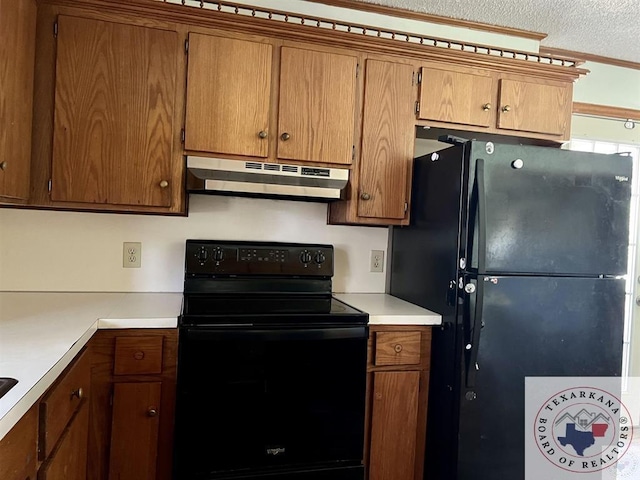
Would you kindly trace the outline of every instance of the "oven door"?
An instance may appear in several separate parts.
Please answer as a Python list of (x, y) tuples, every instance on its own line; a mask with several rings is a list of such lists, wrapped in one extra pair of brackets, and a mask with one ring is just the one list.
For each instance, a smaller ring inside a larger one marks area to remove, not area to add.
[(345, 466), (361, 464), (363, 455), (366, 364), (368, 327), (361, 326), (277, 327), (181, 328), (180, 335), (176, 429), (176, 478), (192, 480), (218, 478), (231, 474), (283, 471), (314, 466)]

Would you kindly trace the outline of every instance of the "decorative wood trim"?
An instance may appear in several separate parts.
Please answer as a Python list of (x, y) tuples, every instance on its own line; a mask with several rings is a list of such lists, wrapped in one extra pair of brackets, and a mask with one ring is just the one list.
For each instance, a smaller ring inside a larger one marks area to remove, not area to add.
[(592, 104), (588, 103), (574, 102), (572, 110), (574, 114), (592, 115), (592, 116), (612, 118), (626, 120), (628, 119), (636, 121), (640, 121), (640, 110), (625, 108), (604, 105)]
[(540, 54), (553, 56), (555, 58), (561, 58), (563, 57), (575, 59), (579, 59), (578, 65), (582, 64), (587, 61), (617, 66), (632, 69), (640, 70), (640, 63), (592, 54), (556, 48), (541, 46), (539, 50)]
[(417, 12), (395, 7), (391, 7), (354, 0), (307, 0), (305, 1), (316, 3), (379, 14), (414, 20), (465, 28), (493, 33), (502, 34), (540, 41), (547, 37), (547, 34), (514, 28), (483, 23), (430, 14), (421, 12)]
[(45, 3), (89, 9), (98, 13), (107, 11), (130, 16), (142, 16), (150, 20), (176, 22), (249, 34), (270, 36), (287, 40), (309, 42), (314, 44), (353, 49), (373, 53), (394, 55), (421, 60), (429, 60), (469, 66), (476, 66), (495, 70), (564, 81), (574, 80), (589, 71), (574, 67), (572, 60), (565, 57), (557, 59), (528, 52), (522, 52), (431, 37), (424, 37), (411, 33), (388, 30), (262, 8), (210, 0), (149, 0), (40, 0), (41, 4)]

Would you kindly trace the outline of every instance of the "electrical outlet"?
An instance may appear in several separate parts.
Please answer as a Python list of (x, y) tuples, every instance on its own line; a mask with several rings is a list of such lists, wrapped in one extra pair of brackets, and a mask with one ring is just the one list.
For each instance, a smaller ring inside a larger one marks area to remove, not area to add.
[(384, 250), (371, 250), (370, 265), (370, 272), (383, 272), (384, 268)]
[(123, 242), (123, 268), (141, 268), (141, 242)]

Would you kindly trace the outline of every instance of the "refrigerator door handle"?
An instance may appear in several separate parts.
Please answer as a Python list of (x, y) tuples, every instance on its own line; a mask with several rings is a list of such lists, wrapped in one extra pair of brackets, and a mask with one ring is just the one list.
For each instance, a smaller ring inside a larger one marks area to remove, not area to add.
[(467, 324), (469, 329), (468, 333), (465, 337), (469, 340), (465, 345), (466, 372), (465, 373), (465, 385), (467, 389), (475, 388), (475, 384), (477, 372), (479, 370), (478, 361), (479, 345), (481, 333), (483, 325), (482, 315), (484, 282), (478, 281), (475, 290), (470, 294), (469, 305), (474, 307), (469, 309), (469, 319)]
[(478, 266), (478, 272), (485, 273), (486, 259), (486, 206), (485, 185), (484, 160), (480, 158), (476, 162), (476, 177), (477, 199), (477, 238)]

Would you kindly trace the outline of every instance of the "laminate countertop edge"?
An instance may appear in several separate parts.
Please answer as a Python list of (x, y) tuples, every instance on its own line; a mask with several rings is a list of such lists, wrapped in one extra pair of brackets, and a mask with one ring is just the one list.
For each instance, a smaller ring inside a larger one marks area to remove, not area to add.
[(372, 293), (334, 293), (334, 297), (347, 304), (369, 314), (369, 325), (413, 325), (436, 326), (442, 324), (442, 317), (438, 314), (388, 294)]
[(88, 342), (98, 329), (135, 328), (176, 328), (182, 304), (182, 293), (94, 293), (38, 292), (0, 292), (0, 377), (16, 378), (19, 382), (0, 399), (0, 441), (48, 389)]

